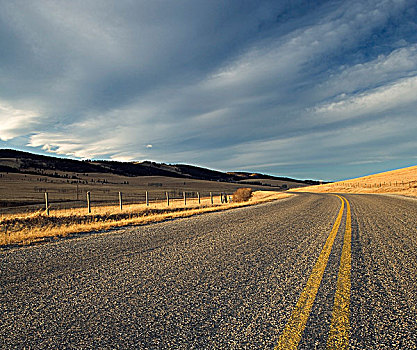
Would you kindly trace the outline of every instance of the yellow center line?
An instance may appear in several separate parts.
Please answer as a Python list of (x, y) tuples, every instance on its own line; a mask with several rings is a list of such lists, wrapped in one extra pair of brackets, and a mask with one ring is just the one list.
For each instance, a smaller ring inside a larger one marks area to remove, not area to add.
[(341, 222), (344, 208), (344, 201), (340, 196), (336, 196), (341, 200), (342, 204), (334, 225), (318, 258), (317, 262), (314, 266), (306, 285), (300, 296), (289, 320), (283, 332), (280, 336), (277, 344), (274, 350), (285, 349), (296, 349), (299, 343), (306, 324), (319, 288), (331, 251), (331, 250)]
[(348, 349), (349, 345), (349, 333), (350, 329), (349, 316), (351, 285), (351, 212), (350, 205), (346, 198), (345, 199), (347, 208), (346, 225), (340, 265), (334, 303), (333, 312), (329, 335), (326, 349)]

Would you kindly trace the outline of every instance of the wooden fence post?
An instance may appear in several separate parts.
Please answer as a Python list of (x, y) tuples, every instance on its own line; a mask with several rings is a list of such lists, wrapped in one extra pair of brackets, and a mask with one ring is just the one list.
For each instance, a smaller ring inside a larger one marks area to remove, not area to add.
[(91, 213), (91, 207), (90, 198), (91, 200), (90, 195), (90, 191), (88, 191), (87, 194), (87, 205), (88, 213)]
[(167, 191), (166, 194), (167, 206), (169, 206), (169, 194)]
[(46, 215), (50, 216), (49, 215), (49, 203), (48, 196), (48, 192), (45, 192), (45, 201), (46, 211)]
[(201, 204), (200, 195), (199, 191), (198, 193), (197, 191), (198, 200), (198, 204)]
[(146, 205), (149, 206), (149, 202), (148, 191), (146, 191), (145, 196), (146, 201)]
[(183, 192), (184, 204), (185, 206), (186, 204), (186, 192)]
[(213, 205), (213, 195), (211, 191), (210, 194), (211, 205)]
[(120, 211), (124, 210), (123, 209), (122, 196), (122, 192), (117, 193), (119, 194), (119, 203)]

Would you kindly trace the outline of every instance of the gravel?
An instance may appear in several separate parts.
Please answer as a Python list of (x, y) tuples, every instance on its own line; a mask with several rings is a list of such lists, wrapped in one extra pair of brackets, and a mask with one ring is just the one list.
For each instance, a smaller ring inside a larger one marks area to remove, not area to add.
[(405, 199), (375, 195), (359, 196), (350, 195), (346, 197), (352, 202), (353, 227), (352, 236), (352, 294), (351, 305), (352, 349), (417, 349), (417, 237), (417, 207), (416, 202)]

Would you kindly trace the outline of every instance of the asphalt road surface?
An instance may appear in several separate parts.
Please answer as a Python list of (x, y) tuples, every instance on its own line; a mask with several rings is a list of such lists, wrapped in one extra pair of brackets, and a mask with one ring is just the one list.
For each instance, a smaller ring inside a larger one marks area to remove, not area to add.
[(143, 226), (120, 229), (105, 234), (91, 235), (31, 247), (0, 251), (0, 349), (289, 349), (417, 349), (417, 200), (375, 195), (350, 195), (300, 194), (290, 198), (266, 204)]

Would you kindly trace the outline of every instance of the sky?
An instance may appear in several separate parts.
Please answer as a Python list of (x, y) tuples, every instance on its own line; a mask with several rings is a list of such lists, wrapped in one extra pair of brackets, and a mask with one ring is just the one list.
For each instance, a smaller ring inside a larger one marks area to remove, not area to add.
[(111, 159), (125, 161), (153, 160), (159, 162), (192, 164), (225, 171), (246, 171), (301, 178), (339, 180), (417, 164), (417, 2), (404, 0), (299, 1), (155, 0), (141, 1), (121, 0), (23, 1), (0, 0), (0, 146), (43, 154), (81, 159)]

